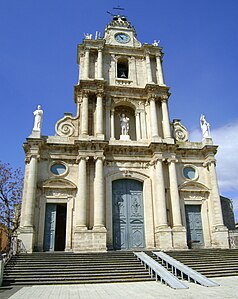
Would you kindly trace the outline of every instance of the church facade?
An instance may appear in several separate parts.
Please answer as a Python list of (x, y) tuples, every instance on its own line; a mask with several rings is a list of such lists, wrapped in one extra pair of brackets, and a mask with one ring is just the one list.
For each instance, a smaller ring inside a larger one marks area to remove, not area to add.
[(116, 250), (208, 248), (228, 248), (228, 232), (223, 222), (221, 206), (215, 166), (215, 155), (218, 147), (213, 144), (210, 135), (205, 133), (202, 142), (189, 142), (187, 130), (178, 119), (171, 122), (168, 109), (169, 88), (164, 81), (162, 62), (163, 52), (157, 41), (152, 44), (142, 44), (137, 40), (135, 29), (125, 17), (117, 15), (106, 27), (103, 38), (93, 39), (89, 33), (78, 47), (78, 63), (80, 67), (80, 75), (78, 83), (74, 88), (74, 99), (76, 106), (76, 116), (67, 113), (55, 125), (56, 136), (41, 136), (41, 121), (43, 112), (39, 106), (35, 113), (35, 123), (32, 133), (23, 144), (26, 156), (25, 178), (21, 221), (19, 236), (28, 252), (37, 251), (66, 251), (81, 252)]

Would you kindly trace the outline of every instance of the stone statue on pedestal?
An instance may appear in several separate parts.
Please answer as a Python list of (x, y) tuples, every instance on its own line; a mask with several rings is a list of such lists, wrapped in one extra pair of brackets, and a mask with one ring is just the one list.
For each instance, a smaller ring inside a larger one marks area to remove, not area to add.
[(204, 115), (202, 114), (201, 113), (200, 121), (201, 131), (202, 129), (202, 134), (203, 138), (211, 138), (210, 129), (210, 125), (206, 120)]
[(33, 113), (35, 117), (34, 122), (33, 132), (34, 131), (41, 131), (42, 120), (43, 114), (43, 110), (42, 110), (40, 105), (37, 106), (37, 111), (36, 109)]
[(128, 135), (129, 129), (129, 123), (130, 119), (128, 117), (127, 118), (125, 114), (121, 114), (120, 119), (121, 131), (121, 135)]

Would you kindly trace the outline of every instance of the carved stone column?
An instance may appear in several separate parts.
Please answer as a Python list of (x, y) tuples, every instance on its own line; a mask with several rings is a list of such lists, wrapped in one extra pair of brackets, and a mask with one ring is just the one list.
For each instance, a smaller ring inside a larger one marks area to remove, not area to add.
[(99, 137), (103, 137), (103, 100), (102, 93), (98, 93), (97, 96), (96, 114), (96, 136)]
[(176, 160), (175, 158), (169, 158), (171, 159), (167, 159), (168, 165), (169, 175), (170, 191), (170, 195), (172, 211), (172, 220), (173, 224), (172, 233), (173, 244), (174, 248), (180, 249), (181, 248), (187, 248), (186, 231), (182, 224), (181, 212), (180, 207), (180, 200), (178, 188), (178, 183), (177, 179), (176, 166), (175, 164)]
[(217, 181), (217, 177), (215, 167), (215, 160), (214, 160), (209, 163), (210, 180), (212, 196), (213, 200), (213, 204), (215, 224), (219, 226), (224, 226), (220, 199), (220, 195)]
[(115, 138), (115, 127), (114, 112), (115, 112), (113, 108), (111, 110), (111, 117), (110, 115), (111, 121), (111, 131), (110, 129), (111, 135), (111, 139), (114, 140)]
[(35, 200), (36, 196), (37, 173), (37, 168), (38, 151), (37, 149), (37, 153), (32, 154), (30, 159), (29, 166), (29, 174), (27, 180), (27, 188), (25, 201), (25, 205), (24, 222), (23, 226), (29, 227), (33, 227), (34, 223)]
[(135, 115), (136, 117), (136, 132), (137, 140), (140, 140), (141, 138), (141, 131), (140, 116), (140, 112), (136, 111)]
[(34, 225), (35, 203), (36, 199), (37, 179), (38, 160), (39, 156), (39, 150), (38, 146), (32, 146), (30, 152), (29, 158), (27, 162), (26, 169), (27, 167), (25, 174), (28, 173), (28, 176), (24, 179), (28, 181), (26, 181), (24, 186), (24, 190), (22, 204), (22, 209), (21, 222), (19, 230), (19, 239), (21, 239), (24, 245), (27, 252), (32, 254), (34, 247), (35, 232)]
[(82, 106), (82, 110), (81, 127), (81, 134), (84, 135), (88, 135), (88, 94), (86, 93), (83, 94)]
[(147, 79), (147, 83), (154, 83), (152, 79), (152, 75), (151, 64), (150, 59), (150, 55), (147, 51), (146, 56), (146, 63)]
[(162, 160), (158, 159), (157, 159), (155, 163), (155, 179), (156, 195), (155, 202), (156, 208), (155, 206), (156, 214), (157, 214), (155, 218), (156, 220), (156, 227), (166, 227), (168, 226), (167, 219), (166, 200), (165, 195), (165, 191), (164, 178), (162, 164)]
[(98, 67), (98, 79), (103, 79), (103, 73), (102, 75), (103, 65), (103, 59), (102, 52), (102, 48), (98, 48), (98, 59), (97, 63)]
[(155, 167), (154, 172), (154, 200), (155, 206), (154, 210), (155, 214), (155, 234), (156, 248), (168, 248), (166, 249), (172, 248), (172, 244), (171, 229), (168, 225), (167, 214), (166, 199), (165, 192), (164, 177), (162, 161), (162, 155), (160, 155), (160, 157), (155, 159), (154, 163)]
[(177, 161), (174, 159), (169, 159), (167, 160), (168, 164), (169, 172), (170, 192), (172, 209), (173, 221), (173, 227), (180, 226), (182, 226), (181, 212), (180, 207), (180, 201), (178, 189), (178, 184), (177, 180), (176, 167), (175, 162)]
[(156, 55), (157, 72), (157, 74), (158, 83), (161, 87), (162, 86), (166, 85), (164, 83), (164, 79), (162, 65), (161, 57), (160, 55)]
[(156, 108), (155, 98), (151, 97), (153, 98), (150, 98), (150, 108), (151, 124), (151, 136), (152, 138), (157, 137), (159, 136), (158, 125), (157, 113)]
[(78, 228), (83, 229), (87, 229), (87, 178), (87, 162), (89, 158), (87, 157), (79, 157), (78, 159), (79, 163), (78, 170), (78, 189), (75, 201), (75, 226)]
[(142, 110), (140, 114), (141, 118), (141, 131), (142, 139), (147, 139), (147, 130), (146, 117), (145, 110)]
[(171, 134), (170, 123), (168, 109), (167, 99), (162, 99), (161, 102), (162, 113), (162, 117), (163, 121), (162, 120), (163, 128), (164, 138), (171, 138)]
[(207, 169), (208, 180), (210, 184), (210, 194), (208, 199), (210, 203), (209, 208), (213, 210), (208, 214), (212, 214), (212, 221), (211, 221), (213, 226), (211, 229), (212, 245), (213, 247), (224, 248), (229, 248), (228, 239), (228, 230), (224, 225), (222, 212), (221, 205), (219, 189), (217, 181), (217, 178), (215, 165), (216, 161), (212, 153), (211, 156), (208, 155), (207, 160), (204, 164), (204, 166), (208, 168)]
[(90, 51), (87, 47), (85, 50), (84, 65), (84, 79), (89, 79), (89, 61)]
[(94, 192), (94, 229), (100, 228), (104, 228), (105, 226), (105, 205), (104, 178), (103, 165), (104, 157), (100, 156), (101, 157), (95, 157), (95, 171)]

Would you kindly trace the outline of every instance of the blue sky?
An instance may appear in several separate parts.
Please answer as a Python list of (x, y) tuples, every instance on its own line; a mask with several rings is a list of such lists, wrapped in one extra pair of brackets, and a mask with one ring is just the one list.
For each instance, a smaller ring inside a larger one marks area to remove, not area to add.
[(106, 12), (119, 5), (125, 8), (125, 13), (137, 32), (137, 38), (143, 43), (152, 43), (154, 39), (160, 40), (164, 53), (164, 69), (166, 84), (172, 88), (169, 106), (171, 119), (179, 118), (190, 132), (192, 140), (200, 141), (199, 118), (201, 113), (205, 114), (211, 126), (212, 135), (215, 143), (220, 145), (217, 157), (217, 168), (221, 194), (232, 198), (238, 219), (238, 170), (237, 148), (238, 118), (237, 109), (238, 61), (237, 57), (238, 47), (238, 0), (201, 0), (197, 1), (185, 0), (110, 1), (106, 0), (77, 1), (49, 0), (34, 1), (30, 0), (0, 0), (0, 88), (1, 110), (0, 124), (1, 132), (1, 152), (0, 159), (5, 162), (9, 162), (15, 167), (24, 167), (24, 155), (22, 144), (33, 128), (33, 112), (40, 103), (44, 111), (43, 128), (43, 135), (53, 135), (56, 121), (63, 116), (64, 112), (76, 113), (73, 98), (74, 87), (78, 78), (78, 69), (76, 61), (77, 44), (82, 42), (84, 32), (93, 33), (103, 30), (111, 18)]

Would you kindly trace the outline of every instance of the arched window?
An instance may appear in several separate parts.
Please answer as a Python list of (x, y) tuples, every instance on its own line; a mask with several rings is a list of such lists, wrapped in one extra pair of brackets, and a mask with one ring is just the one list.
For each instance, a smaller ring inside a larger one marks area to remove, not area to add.
[(128, 79), (128, 72), (129, 74), (128, 65), (128, 60), (125, 58), (120, 58), (122, 59), (118, 59), (117, 64), (117, 78)]

